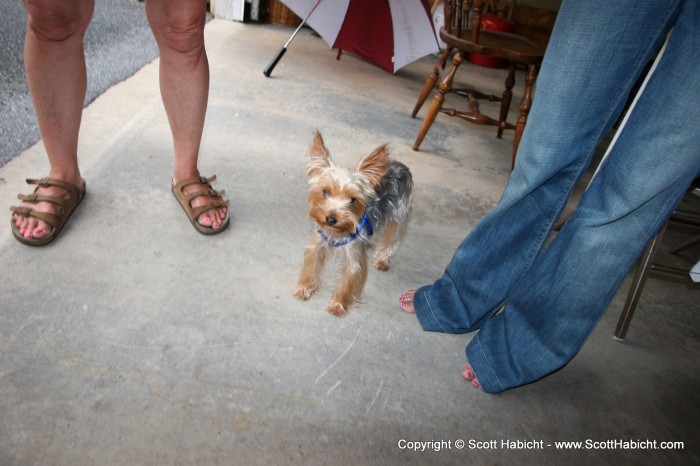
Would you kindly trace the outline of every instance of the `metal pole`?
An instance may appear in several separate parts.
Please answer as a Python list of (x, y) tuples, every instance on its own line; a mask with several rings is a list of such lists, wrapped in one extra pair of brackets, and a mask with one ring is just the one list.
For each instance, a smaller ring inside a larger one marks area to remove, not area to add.
[(306, 17), (297, 28), (292, 35), (281, 49), (277, 53), (273, 59), (268, 65), (263, 72), (266, 77), (270, 77), (271, 73), (286, 51), (289, 45), (309, 18), (313, 13), (319, 4), (320, 4), (321, 0), (318, 0), (309, 13)]

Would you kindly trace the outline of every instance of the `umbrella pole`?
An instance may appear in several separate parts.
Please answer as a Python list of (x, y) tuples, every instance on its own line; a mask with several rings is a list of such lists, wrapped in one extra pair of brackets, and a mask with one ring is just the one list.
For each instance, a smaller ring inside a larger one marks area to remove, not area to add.
[(318, 0), (314, 6), (306, 17), (297, 28), (292, 35), (281, 49), (277, 53), (273, 59), (264, 70), (263, 72), (266, 77), (270, 77), (271, 73), (286, 51), (289, 45), (309, 18), (313, 13), (318, 5), (320, 4), (321, 0)]

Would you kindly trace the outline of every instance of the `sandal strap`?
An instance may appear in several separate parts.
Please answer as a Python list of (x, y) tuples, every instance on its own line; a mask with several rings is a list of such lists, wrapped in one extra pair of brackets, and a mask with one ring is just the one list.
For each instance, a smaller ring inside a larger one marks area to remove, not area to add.
[(34, 209), (27, 207), (23, 207), (11, 206), (10, 209), (15, 213), (21, 216), (26, 217), (33, 217), (41, 220), (52, 226), (54, 228), (56, 228), (63, 223), (63, 219), (64, 215), (63, 213), (59, 215), (38, 211)]
[[(63, 224), (72, 211), (81, 201), (84, 194), (84, 187), (80, 188), (73, 184), (60, 180), (47, 177), (39, 179), (25, 179), (28, 184), (37, 186), (32, 194), (28, 195), (18, 194), (18, 199), (28, 203), (49, 202), (61, 207), (61, 212), (57, 214), (39, 211), (30, 207), (22, 206), (11, 206), (10, 209), (18, 215), (25, 217), (33, 217), (43, 221), (55, 228)], [(67, 198), (44, 195), (37, 193), (37, 189), (53, 186), (64, 189), (68, 194)]]
[(71, 199), (59, 198), (54, 196), (50, 196), (42, 195), (37, 193), (33, 193), (30, 195), (17, 194), (18, 199), (28, 203), (49, 202), (60, 206), (65, 208), (65, 204)]
[(70, 198), (78, 198), (82, 189), (71, 183), (56, 179), (47, 177), (39, 179), (26, 179), (26, 182), (31, 185), (38, 185), (38, 187), (45, 187), (54, 186), (62, 188), (66, 190), (70, 194)]
[(206, 212), (213, 209), (219, 209), (224, 208), (229, 206), (229, 200), (222, 200), (220, 201), (216, 200), (195, 208), (190, 206), (190, 211), (193, 219), (197, 219), (201, 215)]
[[(228, 207), (229, 201), (222, 198), (226, 190), (217, 191), (209, 184), (217, 179), (215, 174), (208, 178), (203, 176), (191, 178), (179, 181), (173, 185), (172, 189), (175, 195), (185, 210), (190, 220), (195, 221), (202, 214), (213, 209), (219, 209)], [(201, 206), (193, 207), (190, 202), (197, 197), (209, 197), (214, 199)], [(186, 187), (195, 184), (205, 186), (206, 189), (189, 193), (183, 191)]]
[(211, 189), (210, 183), (216, 180), (216, 175), (212, 175), (212, 176), (208, 178), (200, 176), (179, 181), (175, 184), (173, 189), (182, 194), (182, 189), (190, 185), (195, 184), (199, 184), (204, 185)]
[(210, 187), (209, 189), (190, 193), (182, 193), (182, 197), (189, 203), (194, 198), (203, 196), (215, 198), (219, 198), (223, 199), (223, 195), (225, 194), (225, 190), (217, 191)]

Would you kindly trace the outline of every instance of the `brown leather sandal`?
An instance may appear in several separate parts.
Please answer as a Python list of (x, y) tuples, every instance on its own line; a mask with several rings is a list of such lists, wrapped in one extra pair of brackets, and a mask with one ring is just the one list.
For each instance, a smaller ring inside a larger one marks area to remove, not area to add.
[[(84, 198), (86, 193), (86, 183), (80, 187), (64, 181), (46, 177), (39, 180), (35, 179), (27, 179), (26, 182), (31, 185), (38, 185), (31, 195), (18, 194), (18, 199), (26, 203), (35, 204), (39, 202), (49, 202), (60, 207), (60, 213), (56, 214), (38, 211), (33, 208), (25, 206), (11, 206), (12, 213), (24, 217), (32, 217), (44, 221), (52, 227), (50, 234), (42, 238), (27, 238), (22, 235), (14, 221), (11, 221), (12, 232), (16, 239), (24, 244), (32, 246), (43, 246), (54, 240), (59, 234), (76, 208)], [(57, 197), (38, 194), (37, 189), (54, 186), (64, 189), (68, 193), (68, 197)]]
[[(209, 178), (201, 177), (186, 179), (172, 185), (171, 190), (187, 215), (191, 223), (199, 233), (206, 235), (212, 235), (220, 233), (226, 229), (230, 222), (230, 217), (228, 209), (224, 219), (219, 227), (215, 228), (202, 225), (197, 221), (198, 217), (209, 210), (228, 207), (229, 201), (222, 198), (225, 193), (225, 190), (218, 191), (214, 190), (210, 183), (216, 180), (216, 174)], [(197, 207), (192, 207), (191, 201), (200, 196), (204, 196), (214, 198), (214, 200), (204, 205)], [(190, 193), (186, 193), (182, 190), (188, 186), (194, 184), (205, 185), (207, 189), (200, 191)]]

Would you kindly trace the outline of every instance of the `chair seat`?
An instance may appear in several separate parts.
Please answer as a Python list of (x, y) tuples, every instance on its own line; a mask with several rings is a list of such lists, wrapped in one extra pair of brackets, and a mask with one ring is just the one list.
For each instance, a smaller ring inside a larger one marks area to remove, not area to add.
[(537, 44), (522, 36), (510, 33), (484, 30), (480, 31), (478, 44), (473, 43), (471, 39), (471, 30), (466, 30), (462, 31), (461, 37), (448, 33), (443, 26), (440, 30), (440, 38), (449, 46), (457, 48), (468, 53), (484, 54), (518, 63), (531, 64), (539, 64), (544, 54), (544, 49)]

